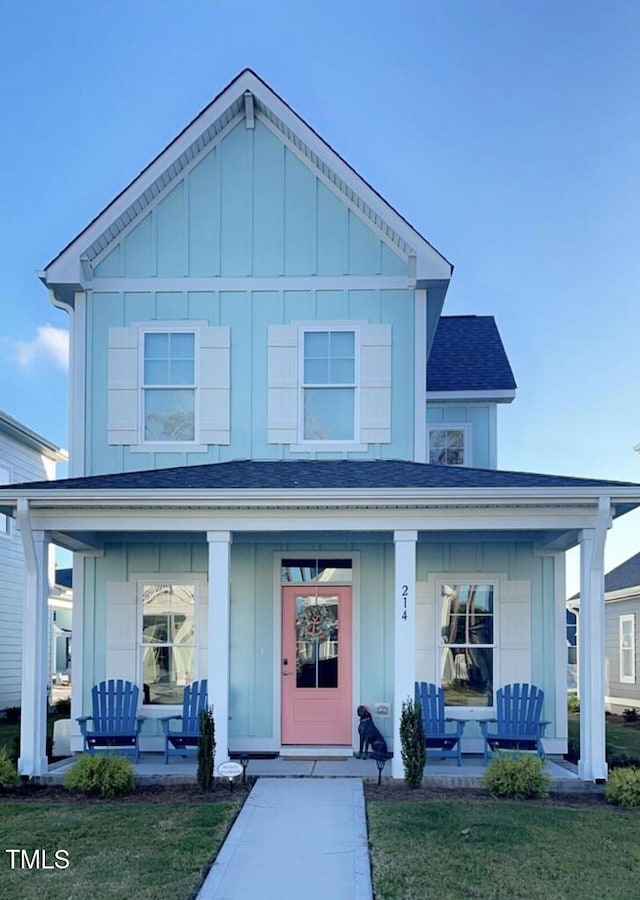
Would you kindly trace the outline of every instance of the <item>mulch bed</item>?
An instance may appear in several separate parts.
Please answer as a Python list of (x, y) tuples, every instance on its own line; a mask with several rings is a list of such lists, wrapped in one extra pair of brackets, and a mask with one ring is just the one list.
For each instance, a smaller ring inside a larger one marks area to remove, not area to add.
[[(239, 798), (244, 801), (251, 790), (251, 778), (246, 785), (236, 784), (230, 793), (227, 782), (217, 783), (213, 791), (203, 792), (194, 784), (162, 785), (140, 785), (130, 794), (117, 798), (117, 802), (128, 803), (141, 801), (158, 804), (187, 802), (192, 803), (204, 802), (209, 803), (226, 802), (231, 798)], [(29, 782), (19, 786), (0, 788), (0, 799), (16, 801), (47, 801), (71, 803), (76, 802), (112, 802), (98, 797), (89, 797), (82, 793), (68, 790), (62, 785), (39, 784)]]
[[(409, 802), (435, 800), (440, 801), (453, 800), (503, 802), (487, 791), (480, 789), (454, 788), (441, 788), (423, 787), (415, 789), (410, 789), (401, 781), (378, 784), (364, 782), (365, 799), (372, 801), (377, 800), (400, 802)], [(560, 794), (554, 793), (541, 800), (522, 800), (518, 802), (567, 807), (600, 806), (607, 805), (603, 791), (586, 791), (582, 792)]]

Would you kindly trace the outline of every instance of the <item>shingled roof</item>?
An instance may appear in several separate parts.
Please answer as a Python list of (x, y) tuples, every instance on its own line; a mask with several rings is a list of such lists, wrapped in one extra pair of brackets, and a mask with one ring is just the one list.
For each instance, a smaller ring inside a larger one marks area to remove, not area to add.
[(494, 319), (490, 316), (442, 316), (439, 321), (427, 365), (427, 388), (429, 392), (515, 390), (516, 382)]
[(605, 575), (605, 593), (623, 590), (629, 588), (640, 586), (640, 552), (635, 555), (613, 569)]
[(611, 487), (640, 487), (631, 482), (615, 482), (584, 478), (431, 464), (394, 460), (297, 460), (275, 461), (239, 460), (228, 462), (61, 479), (54, 482), (32, 482), (10, 487), (54, 491), (77, 490), (98, 491), (143, 490), (288, 489), (346, 489), (424, 488), (429, 489), (468, 488), (601, 488), (604, 492)]

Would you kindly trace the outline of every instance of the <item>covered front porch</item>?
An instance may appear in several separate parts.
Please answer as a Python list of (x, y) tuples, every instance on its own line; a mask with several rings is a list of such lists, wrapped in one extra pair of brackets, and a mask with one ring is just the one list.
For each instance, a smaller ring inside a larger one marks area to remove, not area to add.
[[(217, 765), (232, 753), (268, 751), (280, 756), (275, 760), (251, 760), (252, 766), (308, 765), (308, 760), (284, 760), (289, 743), (284, 734), (285, 682), (291, 670), (283, 651), (283, 559), (309, 554), (350, 559), (353, 625), (350, 643), (348, 731), (341, 748), (348, 760), (319, 760), (317, 774), (332, 762), (360, 770), (351, 756), (357, 745), (356, 704), (372, 705), (394, 755), (383, 774), (402, 779), (399, 732), (402, 702), (413, 695), (415, 681), (440, 681), (447, 641), (441, 603), (444, 588), (480, 583), (495, 604), (495, 637), (489, 642), (496, 661), (490, 677), (484, 676), (485, 704), (459, 702), (451, 714), (466, 719), (463, 771), (483, 748), (477, 721), (492, 717), (492, 692), (506, 682), (531, 681), (545, 690), (545, 718), (551, 719), (544, 746), (552, 758), (565, 752), (567, 739), (564, 551), (580, 544), (583, 617), (581, 632), (581, 758), (577, 776), (588, 783), (606, 778), (604, 726), (603, 601), (604, 542), (612, 517), (640, 503), (640, 487), (579, 480), (402, 463), (309, 462), (233, 463), (86, 478), (14, 488), (11, 502), (1, 498), (3, 511), (14, 503), (28, 566), (20, 772), (31, 777), (49, 776), (44, 743), (47, 558), (52, 541), (76, 552), (72, 719), (89, 713), (91, 685), (105, 677), (126, 677), (141, 686), (142, 585), (167, 582), (168, 576), (200, 584), (197, 617), (200, 638), (194, 643), (195, 677), (207, 677), (216, 720)], [(147, 728), (141, 751), (161, 750), (157, 739)], [(447, 766), (430, 760), (426, 772)], [(155, 710), (142, 707), (151, 722)], [(76, 734), (73, 752), (83, 747)]]

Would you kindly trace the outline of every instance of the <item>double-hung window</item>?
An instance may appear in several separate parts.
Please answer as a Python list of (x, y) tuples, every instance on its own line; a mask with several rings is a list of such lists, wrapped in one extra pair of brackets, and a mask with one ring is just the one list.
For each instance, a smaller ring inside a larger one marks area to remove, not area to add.
[(183, 687), (194, 680), (195, 651), (195, 625), (196, 593), (194, 584), (184, 583), (144, 583), (142, 587), (142, 622), (141, 671), (146, 703), (169, 705), (182, 703)]
[(357, 432), (357, 380), (356, 335), (353, 330), (304, 330), (302, 345), (302, 366), (303, 376), (301, 385), (302, 427), (302, 440), (306, 442), (331, 441), (355, 441)]
[(620, 670), (620, 681), (623, 683), (635, 683), (636, 679), (635, 668), (635, 614), (626, 614), (619, 617), (619, 648)]
[(441, 584), (440, 593), (441, 614), (440, 625), (440, 680), (445, 693), (445, 706), (484, 707), (493, 706), (494, 661), (495, 651), (494, 626), (494, 585), (490, 583), (464, 583), (458, 582)]
[(196, 438), (196, 337), (193, 331), (147, 331), (143, 336), (142, 384), (143, 428), (143, 438), (145, 442), (193, 442)]

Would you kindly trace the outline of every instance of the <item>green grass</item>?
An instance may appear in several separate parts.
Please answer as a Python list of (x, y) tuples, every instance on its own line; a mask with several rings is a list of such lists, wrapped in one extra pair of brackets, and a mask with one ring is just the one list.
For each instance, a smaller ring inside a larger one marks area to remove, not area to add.
[(193, 894), (219, 847), (240, 805), (240, 799), (217, 802), (187, 799), (176, 802), (154, 802), (140, 798), (132, 802), (95, 802), (71, 799), (67, 802), (40, 800), (16, 801), (4, 797), (0, 825), (0, 845), (2, 849), (46, 850), (48, 864), (53, 865), (56, 850), (66, 850), (70, 863), (69, 868), (45, 870), (10, 868), (11, 856), (3, 852), (0, 860), (2, 896), (31, 900), (86, 900), (91, 896), (104, 900), (188, 900)]
[(632, 812), (622, 812), (604, 807), (560, 808), (555, 806), (504, 801), (456, 800), (416, 802), (371, 801), (367, 802), (375, 895), (378, 900), (454, 900), (470, 898), (499, 898), (503, 900), (565, 900), (579, 896), (583, 900), (601, 900), (605, 898), (637, 900), (640, 875), (640, 817)]
[[(606, 726), (606, 742), (612, 754), (623, 754), (640, 757), (640, 728), (620, 722), (613, 722), (607, 717)], [(580, 724), (578, 715), (570, 713), (568, 719), (568, 736), (579, 742)]]

